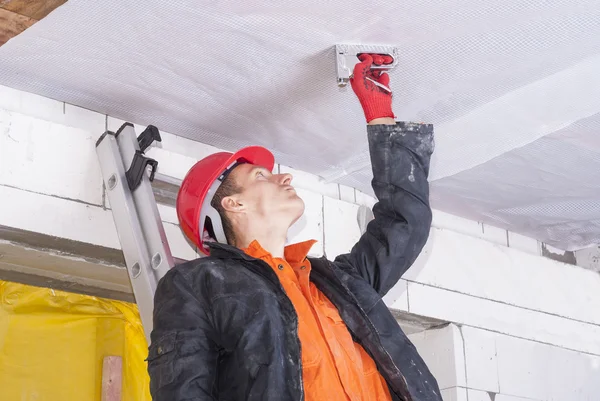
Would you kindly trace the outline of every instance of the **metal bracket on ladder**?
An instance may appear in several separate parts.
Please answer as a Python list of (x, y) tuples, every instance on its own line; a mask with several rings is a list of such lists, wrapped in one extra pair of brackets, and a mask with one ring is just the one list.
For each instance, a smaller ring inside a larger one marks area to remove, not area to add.
[[(160, 135), (156, 127), (150, 126), (137, 138), (132, 124), (126, 123), (115, 133), (108, 131), (103, 134), (96, 143), (96, 150), (119, 238), (135, 297), (141, 317), (146, 337), (149, 344), (152, 327), (153, 298), (158, 282), (167, 271), (174, 266), (174, 261), (171, 253), (150, 182), (153, 178), (158, 164), (155, 160), (146, 157), (143, 152), (155, 140), (160, 141)], [(150, 178), (147, 173), (148, 165), (152, 169)]]

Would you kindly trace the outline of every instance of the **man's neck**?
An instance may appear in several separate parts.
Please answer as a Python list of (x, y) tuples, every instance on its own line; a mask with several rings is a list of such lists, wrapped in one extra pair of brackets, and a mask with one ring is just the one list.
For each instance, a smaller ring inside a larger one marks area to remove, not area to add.
[(287, 235), (287, 228), (279, 227), (275, 227), (256, 223), (251, 225), (254, 229), (239, 229), (236, 238), (236, 246), (241, 249), (248, 248), (251, 243), (256, 240), (264, 250), (268, 251), (273, 257), (280, 258), (284, 258), (284, 251)]

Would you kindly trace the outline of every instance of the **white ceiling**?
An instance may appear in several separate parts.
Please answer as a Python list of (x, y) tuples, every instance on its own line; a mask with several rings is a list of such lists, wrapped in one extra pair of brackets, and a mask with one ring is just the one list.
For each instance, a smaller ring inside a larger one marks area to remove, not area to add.
[(270, 3), (254, 1), (69, 0), (66, 4), (0, 48), (0, 84), (44, 95), (134, 122), (157, 125), (160, 129), (229, 150), (254, 143), (272, 148), (281, 163), (368, 191), (371, 178), (362, 110), (350, 90), (337, 88), (332, 45), (337, 43), (388, 44), (400, 47), (400, 64), (391, 75), (395, 112), (400, 119), (433, 122), (436, 126), (436, 151), (431, 173), (433, 205), (442, 210), (501, 226), (570, 250), (600, 241), (600, 3), (596, 0), (466, 0), (346, 1), (288, 0)]

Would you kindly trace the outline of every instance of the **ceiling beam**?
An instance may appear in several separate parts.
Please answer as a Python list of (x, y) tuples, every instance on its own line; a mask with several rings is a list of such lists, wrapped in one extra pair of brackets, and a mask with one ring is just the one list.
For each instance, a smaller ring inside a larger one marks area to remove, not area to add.
[(0, 47), (2, 45), (48, 15), (52, 11), (68, 0), (0, 0)]

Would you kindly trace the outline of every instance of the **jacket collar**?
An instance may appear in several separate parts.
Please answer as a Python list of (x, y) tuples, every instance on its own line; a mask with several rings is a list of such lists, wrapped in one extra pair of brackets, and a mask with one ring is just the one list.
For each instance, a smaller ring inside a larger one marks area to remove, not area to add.
[(251, 261), (256, 259), (248, 255), (242, 250), (236, 247), (226, 244), (219, 243), (215, 242), (209, 242), (208, 244), (210, 251), (210, 256), (220, 259), (241, 259)]
[[(257, 259), (249, 255), (242, 250), (236, 247), (226, 244), (219, 243), (215, 242), (209, 242), (208, 244), (210, 251), (210, 256), (220, 259), (232, 259), (241, 260), (254, 261)], [(306, 248), (306, 254), (314, 242), (312, 241), (308, 241), (301, 244), (302, 254), (304, 251), (305, 246)], [(298, 257), (297, 254), (293, 256)], [(307, 259), (313, 259), (312, 257)]]
[[(318, 241), (314, 240), (308, 240), (285, 246), (283, 258), (289, 263), (293, 265), (302, 263), (306, 259), (311, 248)], [(268, 251), (264, 249), (258, 241), (254, 240), (247, 248), (243, 249), (243, 252), (252, 256), (258, 259), (262, 259), (266, 257), (272, 258), (273, 257)]]

